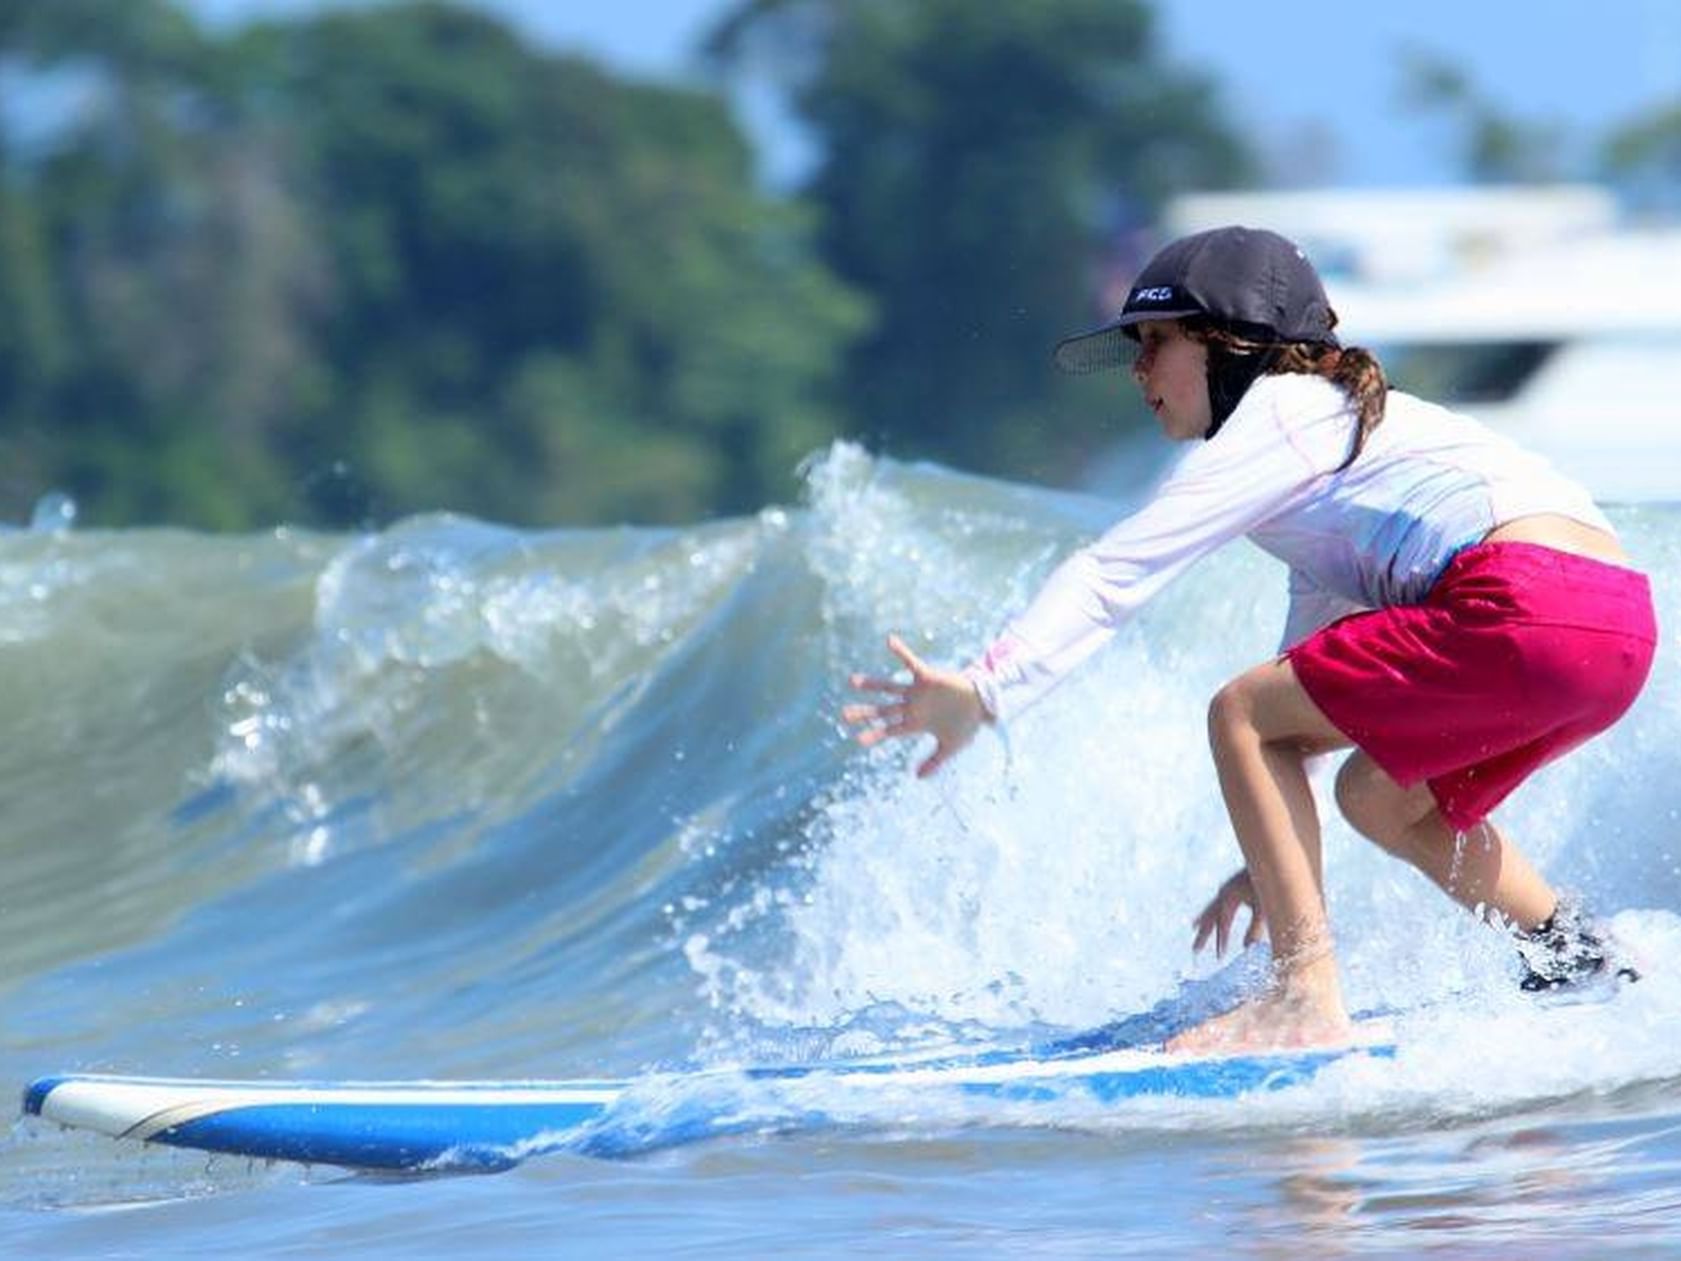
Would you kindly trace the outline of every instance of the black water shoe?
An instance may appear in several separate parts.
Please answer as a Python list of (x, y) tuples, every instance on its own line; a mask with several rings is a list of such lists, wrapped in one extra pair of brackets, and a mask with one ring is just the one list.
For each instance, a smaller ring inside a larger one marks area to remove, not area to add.
[(1625, 962), (1613, 959), (1603, 937), (1586, 922), (1579, 908), (1561, 900), (1551, 917), (1535, 928), (1517, 933), (1516, 943), (1522, 969), (1520, 988), (1526, 992), (1543, 993), (1576, 987), (1603, 975), (1609, 968), (1618, 980), (1637, 981), (1639, 973)]

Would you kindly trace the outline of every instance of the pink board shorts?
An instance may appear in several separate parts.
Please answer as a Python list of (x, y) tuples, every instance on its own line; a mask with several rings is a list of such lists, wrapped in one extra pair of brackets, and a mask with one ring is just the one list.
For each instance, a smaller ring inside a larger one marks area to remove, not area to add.
[(1468, 547), (1451, 562), (1421, 603), (1356, 614), (1324, 627), (1286, 653), (1304, 689), (1335, 726), (1404, 788), (1426, 781), (1449, 825), (1462, 832), (1475, 826), (1531, 773), (1613, 724), (1633, 702), (1649, 674), (1658, 631), (1647, 578), (1635, 570), (1529, 543), (1499, 542)]

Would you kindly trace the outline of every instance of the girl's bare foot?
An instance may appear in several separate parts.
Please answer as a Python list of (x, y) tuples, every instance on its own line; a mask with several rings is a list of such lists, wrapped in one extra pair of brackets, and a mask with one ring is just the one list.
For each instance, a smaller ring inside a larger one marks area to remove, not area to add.
[(1346, 1045), (1354, 1031), (1342, 1003), (1333, 960), (1328, 956), (1279, 978), (1271, 992), (1180, 1033), (1166, 1043), (1166, 1050), (1177, 1053), (1236, 1052)]

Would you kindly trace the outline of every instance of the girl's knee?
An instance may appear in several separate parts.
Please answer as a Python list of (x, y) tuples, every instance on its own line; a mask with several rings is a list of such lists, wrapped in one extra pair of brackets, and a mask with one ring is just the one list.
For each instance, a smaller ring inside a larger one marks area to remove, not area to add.
[(1385, 844), (1419, 822), (1436, 807), (1427, 787), (1403, 788), (1363, 752), (1356, 752), (1346, 760), (1336, 776), (1334, 790), (1335, 800), (1342, 815), (1361, 834)]
[(1209, 704), (1208, 721), (1210, 739), (1216, 748), (1257, 740), (1272, 747), (1288, 748), (1304, 755), (1346, 745), (1347, 741), (1311, 701), (1287, 661), (1274, 661), (1252, 668), (1228, 682), (1217, 691)]
[(1345, 760), (1335, 777), (1334, 796), (1340, 813), (1362, 835), (1372, 836), (1380, 823), (1382, 811), (1375, 799), (1377, 786), (1371, 773), (1376, 767), (1364, 756), (1357, 753)]
[(1247, 731), (1254, 731), (1252, 699), (1245, 675), (1224, 684), (1215, 694), (1210, 702), (1208, 712), (1208, 730), (1211, 743), (1217, 747)]

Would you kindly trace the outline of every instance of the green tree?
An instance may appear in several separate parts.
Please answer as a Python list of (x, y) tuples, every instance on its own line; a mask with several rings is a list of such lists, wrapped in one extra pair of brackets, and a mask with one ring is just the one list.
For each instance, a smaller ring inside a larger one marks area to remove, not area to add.
[(51, 264), (39, 212), (30, 189), (0, 174), (0, 411), (12, 416), (38, 414), (55, 380), (67, 365), (69, 353), (61, 310), (51, 276)]
[(709, 39), (709, 51), (725, 74), (740, 81), (765, 72), (775, 76), (819, 144), (822, 157), (806, 191), (822, 215), (822, 253), (834, 270), (877, 302), (879, 322), (852, 354), (849, 369), (860, 429), (890, 435), (895, 445), (986, 469), (1057, 477), (1092, 446), (1092, 431), (1058, 416), (1093, 395), (1052, 379), (1047, 350), (1058, 337), (1093, 320), (1104, 269), (1115, 253), (1177, 190), (1238, 184), (1254, 169), (1243, 148), (1221, 120), (1209, 83), (1164, 64), (1149, 7), (1134, 0), (1063, 0), (1054, 4), (980, 4), (967, 0), (746, 0), (729, 13)]

